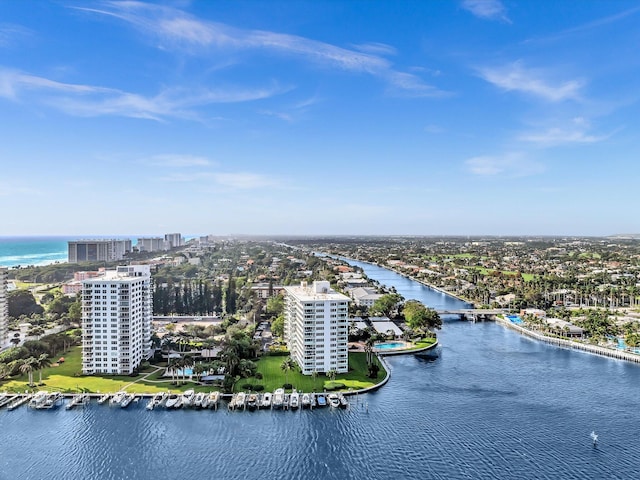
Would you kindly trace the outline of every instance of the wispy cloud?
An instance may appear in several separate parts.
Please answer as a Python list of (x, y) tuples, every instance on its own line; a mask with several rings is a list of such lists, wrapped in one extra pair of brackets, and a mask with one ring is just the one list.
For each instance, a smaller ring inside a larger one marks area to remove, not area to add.
[(285, 92), (289, 89), (275, 85), (253, 89), (232, 88), (226, 89), (195, 89), (173, 88), (165, 89), (155, 96), (147, 96), (105, 87), (60, 82), (0, 67), (0, 97), (17, 101), (22, 100), (24, 93), (28, 92), (30, 101), (50, 106), (72, 115), (90, 117), (108, 115), (160, 120), (172, 117), (197, 119), (199, 107), (212, 104), (245, 102), (268, 98)]
[(386, 44), (375, 42), (371, 42), (369, 43), (352, 45), (354, 49), (363, 52), (370, 54), (377, 55), (385, 55), (389, 56), (396, 55), (397, 51), (395, 47)]
[(144, 163), (153, 166), (175, 168), (198, 167), (204, 167), (212, 165), (211, 161), (204, 157), (191, 155), (169, 154), (165, 154), (163, 155), (156, 155), (144, 160)]
[(596, 135), (591, 132), (591, 126), (588, 120), (583, 117), (576, 117), (562, 126), (556, 126), (541, 130), (524, 133), (519, 136), (518, 140), (535, 144), (540, 146), (545, 147), (569, 144), (591, 144), (606, 140), (611, 136), (611, 134), (603, 135)]
[(503, 4), (498, 0), (463, 0), (462, 7), (477, 17), (484, 19), (497, 20), (501, 20), (510, 23), (510, 21), (506, 14), (506, 10)]
[(468, 159), (465, 162), (466, 169), (472, 174), (485, 177), (494, 176), (521, 177), (542, 173), (545, 169), (543, 165), (529, 159), (523, 154), (519, 152), (513, 152), (497, 156), (479, 156)]
[(360, 45), (354, 50), (295, 35), (259, 30), (251, 30), (241, 29), (217, 22), (203, 21), (180, 10), (169, 7), (132, 1), (116, 2), (105, 2), (103, 8), (78, 8), (81, 10), (115, 17), (127, 22), (158, 41), (163, 48), (183, 49), (192, 54), (204, 55), (212, 49), (223, 49), (227, 51), (250, 50), (261, 50), (298, 58), (321, 65), (342, 70), (372, 75), (388, 82), (395, 88), (404, 91), (405, 95), (413, 93), (417, 96), (439, 96), (443, 93), (435, 87), (427, 84), (417, 76), (396, 70), (388, 60), (380, 55), (391, 55), (394, 51), (393, 47), (383, 44), (371, 43)]
[(32, 36), (32, 31), (26, 28), (18, 25), (3, 23), (0, 26), (0, 48), (7, 47), (18, 44), (21, 41), (26, 37)]
[(278, 187), (283, 185), (282, 180), (272, 176), (259, 173), (247, 172), (224, 172), (207, 170), (209, 171), (172, 171), (164, 175), (155, 178), (157, 181), (169, 183), (197, 183), (201, 185), (215, 185), (230, 190), (247, 190), (271, 187)]
[(479, 76), (486, 81), (506, 91), (516, 91), (542, 98), (549, 101), (555, 102), (579, 98), (581, 90), (584, 86), (584, 82), (580, 80), (570, 80), (558, 82), (554, 82), (546, 77), (550, 76), (548, 72), (538, 69), (525, 68), (522, 62), (518, 61), (501, 67), (491, 68), (482, 68), (478, 70)]

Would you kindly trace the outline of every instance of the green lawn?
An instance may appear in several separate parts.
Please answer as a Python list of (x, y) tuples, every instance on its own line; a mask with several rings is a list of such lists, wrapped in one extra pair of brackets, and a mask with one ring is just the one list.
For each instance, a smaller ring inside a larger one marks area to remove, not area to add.
[[(0, 391), (21, 392), (28, 390), (52, 389), (67, 392), (85, 391), (90, 393), (105, 392), (116, 392), (129, 385), (126, 390), (133, 393), (153, 393), (170, 390), (175, 391), (183, 391), (190, 388), (194, 388), (198, 391), (211, 391), (211, 387), (196, 386), (190, 382), (180, 386), (172, 385), (170, 380), (162, 383), (148, 382), (141, 380), (144, 375), (132, 376), (85, 376), (81, 374), (81, 346), (76, 346), (60, 356), (65, 357), (65, 362), (53, 367), (46, 368), (42, 372), (43, 386), (31, 387), (27, 385), (28, 379), (26, 375), (19, 376), (0, 385)], [(38, 382), (39, 377), (37, 372), (33, 374), (34, 382)], [(159, 379), (158, 375), (153, 374), (148, 378), (152, 380)], [(152, 367), (145, 370), (146, 373), (155, 371)], [(131, 384), (136, 381), (140, 382)]]
[[(251, 378), (239, 380), (235, 386), (235, 391), (241, 391), (244, 384), (263, 385), (265, 391), (273, 391), (289, 382), (295, 389), (302, 391), (322, 391), (330, 379), (323, 374), (319, 374), (315, 380), (312, 375), (302, 375), (298, 369), (290, 371), (286, 376), (280, 366), (286, 356), (264, 356), (257, 362), (258, 370), (262, 375), (262, 379)], [(378, 362), (380, 369), (376, 381), (367, 377), (366, 353), (361, 352), (349, 353), (349, 373), (336, 376), (336, 382), (344, 385), (346, 389), (350, 388), (359, 389), (373, 386), (384, 378), (386, 374), (383, 366)]]

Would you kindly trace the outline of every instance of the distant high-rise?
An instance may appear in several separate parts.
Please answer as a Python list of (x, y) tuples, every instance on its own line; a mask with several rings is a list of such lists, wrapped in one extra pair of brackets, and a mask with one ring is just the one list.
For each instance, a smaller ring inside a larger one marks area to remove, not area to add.
[(4, 347), (7, 343), (8, 321), (7, 285), (7, 272), (6, 268), (0, 267), (0, 348)]
[(82, 370), (84, 374), (131, 374), (151, 353), (151, 342), (152, 298), (150, 267), (146, 265), (118, 266), (116, 270), (106, 270), (102, 276), (84, 279), (82, 283)]
[(169, 243), (169, 248), (174, 248), (179, 247), (184, 245), (184, 241), (180, 233), (169, 233), (164, 235), (165, 241)]
[(126, 253), (132, 252), (132, 240), (104, 239), (102, 240), (81, 240), (68, 242), (68, 259), (69, 263), (91, 262), (114, 261), (122, 260)]
[(348, 369), (348, 306), (350, 298), (332, 290), (328, 281), (315, 281), (309, 288), (304, 281), (300, 286), (290, 287), (284, 287), (286, 292), (285, 317), (285, 338), (292, 357), (298, 363), (304, 375), (309, 375), (314, 372), (323, 373), (333, 370), (339, 373), (346, 373)]
[(168, 241), (161, 237), (152, 237), (150, 238), (138, 238), (136, 246), (140, 252), (151, 252), (167, 250), (170, 248)]

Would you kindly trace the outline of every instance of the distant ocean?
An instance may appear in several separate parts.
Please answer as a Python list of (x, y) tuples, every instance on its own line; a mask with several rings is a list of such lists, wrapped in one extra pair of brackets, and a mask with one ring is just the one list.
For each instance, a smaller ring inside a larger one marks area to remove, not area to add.
[(67, 241), (73, 239), (68, 237), (0, 237), (0, 266), (9, 267), (35, 265), (44, 265), (59, 262), (66, 262), (68, 258), (68, 252)]

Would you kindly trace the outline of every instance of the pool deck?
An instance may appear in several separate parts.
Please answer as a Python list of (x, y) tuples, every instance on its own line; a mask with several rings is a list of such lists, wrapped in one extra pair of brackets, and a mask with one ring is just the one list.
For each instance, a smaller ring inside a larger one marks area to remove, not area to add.
[(426, 346), (422, 348), (415, 348), (414, 344), (410, 342), (404, 342), (408, 347), (403, 348), (385, 349), (376, 349), (374, 346), (374, 352), (380, 356), (400, 355), (405, 354), (411, 354), (418, 353), (434, 349), (439, 345), (437, 339), (436, 342), (430, 345)]

